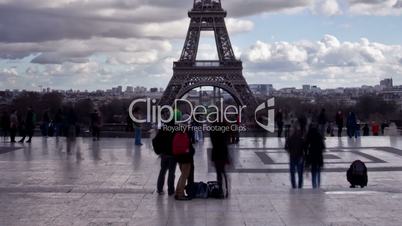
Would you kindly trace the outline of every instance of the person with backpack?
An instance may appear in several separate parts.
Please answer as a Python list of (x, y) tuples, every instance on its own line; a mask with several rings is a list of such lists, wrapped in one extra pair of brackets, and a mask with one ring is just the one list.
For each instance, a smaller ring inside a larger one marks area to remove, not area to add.
[(193, 157), (195, 153), (195, 149), (192, 145), (191, 138), (191, 134), (189, 133), (188, 126), (182, 125), (183, 129), (174, 133), (172, 144), (172, 152), (177, 162), (178, 162), (181, 173), (176, 187), (175, 198), (177, 200), (190, 200), (191, 198), (185, 195), (185, 190), (186, 184), (191, 185), (194, 181), (194, 176), (190, 174), (192, 174), (192, 170), (194, 166)]
[[(170, 196), (175, 193), (175, 174), (177, 163), (172, 151), (172, 147), (173, 137), (174, 133), (163, 129), (163, 126), (158, 132), (156, 136), (152, 141), (155, 153), (159, 155), (161, 160), (161, 167), (158, 178), (157, 183), (157, 190), (158, 194), (164, 194), (163, 190), (165, 179), (166, 174), (168, 171), (168, 195)], [(166, 124), (166, 126), (174, 126), (173, 120), (172, 122)]]
[[(216, 172), (219, 189), (219, 193), (224, 197), (228, 197), (229, 195), (228, 180), (225, 168), (229, 161), (228, 141), (229, 139), (227, 130), (221, 131), (217, 128), (226, 128), (227, 124), (223, 122), (216, 122), (211, 125), (215, 128), (210, 132), (210, 137), (212, 145), (211, 158), (212, 162), (214, 163)], [(225, 194), (223, 191), (223, 179), (225, 182)]]
[[(301, 129), (296, 126), (294, 126), (292, 130), (291, 134), (286, 140), (285, 146), (285, 150), (289, 153), (289, 157), (290, 177), (293, 190), (294, 189), (299, 188), (300, 190), (303, 186), (303, 182), (304, 160), (304, 141), (303, 134), (301, 130)], [(296, 180), (295, 175), (297, 171), (298, 177), (298, 182), (296, 187)]]
[(316, 126), (312, 125), (307, 135), (306, 140), (305, 146), (306, 150), (306, 166), (311, 168), (312, 180), (312, 184), (313, 188), (318, 188), (320, 187), (321, 177), (321, 170), (324, 164), (323, 153), (325, 151), (325, 147), (324, 138), (316, 127)]

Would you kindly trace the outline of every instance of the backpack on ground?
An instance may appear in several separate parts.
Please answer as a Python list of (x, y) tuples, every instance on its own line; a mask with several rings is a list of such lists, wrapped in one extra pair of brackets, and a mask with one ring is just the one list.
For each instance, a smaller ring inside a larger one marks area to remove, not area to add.
[(190, 140), (188, 134), (184, 132), (177, 132), (174, 136), (173, 140), (172, 149), (174, 155), (178, 155), (187, 154), (190, 152)]
[(224, 198), (223, 190), (222, 188), (217, 181), (209, 181), (208, 183), (207, 181), (208, 191), (208, 197), (211, 198), (215, 198), (220, 199)]
[(208, 186), (206, 183), (202, 182), (195, 182), (190, 185), (186, 186), (186, 191), (187, 195), (191, 198), (197, 198), (204, 199), (208, 198)]
[(368, 182), (367, 168), (365, 164), (361, 161), (359, 160), (355, 160), (351, 165), (348, 171), (347, 172), (347, 179), (348, 181), (351, 185), (351, 187), (360, 186), (363, 188), (363, 187), (367, 186)]

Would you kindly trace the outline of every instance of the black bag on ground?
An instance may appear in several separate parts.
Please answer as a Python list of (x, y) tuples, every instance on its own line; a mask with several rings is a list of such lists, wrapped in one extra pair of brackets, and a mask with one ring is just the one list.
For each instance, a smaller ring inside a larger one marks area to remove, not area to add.
[(208, 186), (206, 183), (202, 182), (195, 182), (190, 185), (186, 186), (186, 191), (187, 195), (191, 198), (197, 198), (204, 199), (208, 198)]
[(211, 198), (215, 198), (220, 199), (224, 198), (223, 190), (222, 188), (217, 181), (209, 181), (208, 183), (207, 181), (208, 189), (208, 197)]
[(363, 187), (367, 186), (368, 182), (367, 168), (365, 164), (361, 161), (359, 160), (355, 160), (351, 165), (348, 171), (347, 172), (347, 179), (348, 181), (351, 185), (351, 187), (360, 186), (363, 188)]

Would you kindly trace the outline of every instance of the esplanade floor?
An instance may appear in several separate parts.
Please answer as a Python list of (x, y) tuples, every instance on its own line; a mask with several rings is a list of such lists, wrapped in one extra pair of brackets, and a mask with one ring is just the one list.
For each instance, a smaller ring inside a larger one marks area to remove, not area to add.
[[(290, 190), (287, 154), (283, 151), (284, 140), (276, 138), (242, 138), (240, 144), (231, 146), (232, 164), (229, 169), (230, 173), (231, 197), (225, 200), (201, 199), (184, 202), (165, 195), (159, 195), (155, 193), (156, 179), (159, 168), (159, 160), (152, 150), (149, 139), (143, 140), (144, 146), (135, 147), (132, 139), (120, 139), (104, 138), (95, 143), (89, 138), (78, 138), (70, 143), (63, 139), (35, 137), (31, 144), (12, 144), (0, 141), (0, 226), (21, 225), (157, 225), (217, 225), (222, 226), (259, 225), (402, 225), (402, 137), (365, 137), (360, 139), (334, 138), (330, 137), (326, 139), (327, 151), (325, 155), (325, 171), (322, 176), (322, 188), (318, 190), (311, 190), (310, 174), (305, 173), (305, 188), (301, 190)], [(204, 142), (196, 144), (195, 169), (195, 180), (200, 181), (216, 180), (214, 170), (209, 162), (208, 151), (211, 146), (208, 137)], [(354, 159), (360, 159), (367, 163), (369, 171), (369, 186), (364, 189), (350, 189), (344, 173)]]

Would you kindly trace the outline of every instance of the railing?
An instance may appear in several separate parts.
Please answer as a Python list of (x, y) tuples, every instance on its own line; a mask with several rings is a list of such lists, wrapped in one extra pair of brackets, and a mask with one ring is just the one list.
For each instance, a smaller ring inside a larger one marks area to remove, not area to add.
[(221, 67), (240, 67), (242, 66), (242, 62), (240, 60), (226, 61), (216, 61), (218, 60), (213, 61), (203, 60), (192, 62), (194, 61), (180, 61), (174, 62), (174, 68), (179, 67), (208, 67), (212, 68)]
[(194, 65), (194, 66), (199, 67), (217, 67), (221, 66), (221, 63), (218, 61), (196, 61)]

